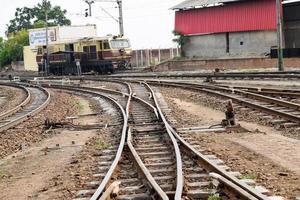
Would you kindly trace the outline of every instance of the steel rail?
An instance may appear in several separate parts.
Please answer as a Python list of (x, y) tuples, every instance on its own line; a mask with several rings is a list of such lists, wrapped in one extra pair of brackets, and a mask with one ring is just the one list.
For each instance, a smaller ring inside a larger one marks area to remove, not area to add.
[(287, 97), (300, 98), (300, 90), (292, 89), (282, 89), (274, 88), (256, 87), (236, 86), (228, 85), (227, 85), (219, 84), (217, 85), (223, 87), (227, 88), (243, 90), (248, 91), (254, 93), (265, 95), (276, 96), (282, 96)]
[[(168, 200), (169, 199), (165, 192), (162, 191), (162, 190), (156, 182), (149, 171), (144, 164), (140, 158), (133, 145), (132, 144), (131, 140), (132, 140), (130, 128), (129, 128), (127, 132), (127, 145), (129, 148), (131, 154), (135, 162), (137, 167), (140, 169), (142, 176), (149, 182), (148, 186), (152, 188), (155, 192), (157, 194), (157, 198), (164, 200)], [(129, 110), (132, 99), (133, 98), (141, 102), (145, 105), (153, 109), (157, 116), (158, 117), (156, 109), (152, 105), (145, 101), (139, 98), (132, 95), (132, 89), (128, 83), (124, 83), (127, 87), (128, 88), (129, 94), (125, 94), (128, 96), (128, 99), (126, 107), (126, 111), (127, 121), (129, 117)], [(124, 93), (116, 91), (110, 90), (109, 91), (112, 92), (112, 91), (116, 94), (124, 94)], [(102, 90), (104, 91), (108, 91), (108, 90)]]
[(140, 168), (141, 171), (143, 171), (144, 178), (147, 179), (150, 184), (159, 196), (160, 199), (164, 200), (168, 200), (169, 198), (166, 193), (162, 190), (153, 177), (149, 171), (144, 164), (134, 147), (132, 143), (132, 137), (131, 130), (130, 128), (128, 129), (127, 144), (133, 157), (134, 157), (135, 161)]
[(29, 90), (25, 87), (18, 85), (14, 84), (0, 83), (0, 85), (8, 86), (9, 87), (13, 87), (21, 89), (26, 93), (26, 97), (20, 104), (16, 106), (12, 109), (0, 114), (0, 119), (6, 118), (7, 117), (11, 115), (16, 113), (18, 111), (24, 106), (29, 103), (30, 99), (31, 99), (31, 95)]
[(264, 92), (266, 91), (275, 92), (279, 92), (300, 93), (300, 90), (296, 89), (282, 88), (283, 89), (277, 88), (272, 88), (264, 87), (254, 86), (248, 87), (250, 86), (238, 86), (222, 84), (217, 84), (218, 86), (230, 88), (236, 88), (241, 90), (256, 91), (260, 91)]
[[(136, 164), (142, 172), (142, 176), (143, 175), (145, 179), (147, 179), (150, 184), (150, 187), (152, 187), (158, 196), (157, 195), (157, 199), (158, 197), (163, 200), (167, 200), (169, 199), (165, 192), (161, 189), (151, 174), (142, 161), (134, 147), (132, 143), (132, 139), (131, 130), (132, 129), (128, 128), (127, 139), (127, 144), (130, 151), (136, 163)], [(129, 112), (132, 97), (144, 103), (149, 106), (149, 104), (141, 99), (137, 97), (133, 97), (132, 94), (133, 94), (131, 86), (127, 83), (125, 81), (125, 85), (127, 86), (129, 93), (129, 97), (126, 108), (127, 119), (129, 119)], [(157, 115), (157, 112), (155, 108), (154, 108), (156, 113)]]
[(127, 128), (128, 119), (126, 114), (123, 108), (117, 101), (110, 97), (97, 92), (93, 92), (85, 89), (75, 88), (71, 86), (51, 85), (48, 84), (47, 87), (49, 87), (59, 89), (70, 90), (88, 94), (100, 96), (103, 98), (107, 99), (108, 101), (113, 102), (113, 104), (117, 106), (117, 108), (121, 111), (123, 118), (124, 121), (122, 129), (121, 138), (119, 146), (114, 160), (103, 180), (93, 195), (90, 199), (91, 200), (98, 200), (99, 198), (103, 193), (107, 187), (111, 179), (114, 172), (116, 171), (117, 167), (122, 155), (126, 140)]
[[(94, 91), (101, 91), (105, 92), (119, 95), (123, 95), (137, 100), (141, 102), (152, 109), (155, 113), (158, 119), (159, 117), (159, 116), (156, 108), (152, 105), (146, 101), (132, 94), (132, 90), (130, 86), (129, 85), (128, 91), (129, 89), (130, 94), (128, 94), (118, 91), (109, 89), (101, 88), (85, 87), (80, 87), (78, 88)], [(127, 102), (126, 111), (127, 118), (129, 115), (129, 102)]]
[(238, 89), (222, 87), (218, 86), (206, 85), (191, 83), (189, 83), (181, 82), (180, 84), (190, 85), (193, 86), (208, 89), (223, 91), (228, 93), (239, 94), (244, 95), (245, 97), (257, 99), (270, 103), (275, 104), (286, 107), (291, 108), (296, 110), (300, 110), (300, 105), (295, 103), (289, 102), (284, 100), (278, 99), (271, 97), (259, 94), (257, 94), (247, 91), (240, 90)]
[[(217, 165), (209, 160), (206, 156), (198, 151), (182, 138), (180, 136), (172, 127), (169, 123), (169, 128), (172, 132), (180, 144), (181, 147), (185, 148), (188, 152), (192, 152), (200, 162), (202, 167), (203, 166), (211, 172), (214, 172), (218, 174), (223, 177), (228, 180), (232, 183), (231, 185), (226, 183), (226, 180), (224, 183), (221, 179), (220, 181), (225, 184), (240, 195), (246, 199), (251, 199), (268, 200), (268, 197), (258, 192), (253, 188), (245, 183), (242, 182), (237, 178), (229, 174), (228, 174), (226, 170), (221, 168)], [(240, 190), (241, 187), (244, 190)]]
[(205, 78), (209, 77), (218, 79), (222, 78), (223, 79), (300, 79), (300, 75), (298, 74), (259, 74), (239, 73), (234, 74), (226, 73), (195, 73), (191, 74), (179, 73), (177, 74), (133, 74), (119, 75), (101, 76), (104, 78)]
[(189, 85), (173, 83), (169, 83), (162, 81), (156, 82), (158, 81), (148, 81), (148, 83), (155, 85), (161, 85), (177, 87), (191, 90), (204, 92), (210, 94), (222, 97), (223, 98), (231, 99), (234, 102), (243, 105), (247, 107), (256, 109), (261, 110), (272, 115), (279, 116), (286, 119), (296, 123), (299, 123), (300, 121), (300, 116), (295, 115), (280, 111), (269, 108), (265, 106), (259, 105), (245, 100), (235, 97), (210, 89), (201, 88)]
[(170, 137), (173, 144), (174, 150), (175, 148), (176, 164), (177, 168), (176, 173), (177, 171), (176, 185), (175, 200), (181, 200), (184, 184), (183, 172), (181, 171), (183, 170), (182, 163), (181, 153), (177, 142), (174, 136), (168, 127), (168, 123), (159, 106), (158, 107), (158, 102), (154, 93), (154, 92), (150, 86), (146, 83), (143, 84), (149, 89), (149, 90), (152, 94), (153, 99), (155, 103), (155, 106), (159, 114), (159, 115), (163, 122), (169, 136)]
[[(129, 113), (128, 113), (131, 100), (132, 93), (131, 88), (129, 90), (131, 94), (127, 94), (128, 98), (128, 102), (125, 111), (123, 108), (118, 102), (111, 97), (102, 94), (97, 92), (93, 92), (88, 88), (84, 87), (84, 89), (78, 88), (74, 88), (71, 86), (63, 86), (53, 85), (48, 87), (53, 87), (59, 89), (64, 89), (87, 93), (87, 94), (98, 95), (109, 100), (115, 104), (122, 113), (123, 118), (124, 122), (122, 130), (122, 134), (120, 144), (117, 151), (116, 156), (109, 170), (102, 181), (100, 185), (90, 199), (91, 200), (106, 199), (101, 195), (104, 194), (107, 196), (110, 191), (106, 191), (106, 188), (110, 188), (112, 192), (113, 191), (109, 184), (113, 174), (114, 173), (121, 158), (126, 141), (136, 165), (140, 170), (142, 175), (146, 178), (149, 183), (148, 186), (152, 188), (155, 192), (157, 197), (160, 199), (166, 200), (168, 199), (167, 195), (163, 192), (154, 180), (150, 173), (145, 166), (141, 161), (131, 142), (131, 134), (128, 128), (128, 119)], [(123, 93), (112, 90), (105, 90), (106, 91), (113, 92), (117, 94), (125, 94)], [(94, 90), (94, 88), (91, 89)]]
[(240, 195), (245, 199), (254, 200), (268, 200), (268, 197), (256, 191), (250, 186), (240, 181), (240, 180), (233, 176), (229, 174), (223, 169), (219, 167), (219, 166), (212, 162), (204, 155), (199, 152), (182, 138), (179, 135), (172, 127), (164, 116), (163, 112), (162, 111), (159, 106), (156, 96), (152, 88), (147, 84), (147, 86), (151, 92), (152, 92), (155, 103), (161, 116), (163, 117), (168, 130), (170, 130), (172, 134), (177, 140), (182, 148), (186, 148), (189, 153), (191, 152), (196, 156), (198, 160), (200, 160), (202, 165), (206, 166), (206, 169), (209, 169), (211, 173), (212, 172), (218, 173), (221, 178), (218, 180), (220, 181), (232, 190), (239, 194)]
[(2, 132), (9, 129), (10, 128), (19, 124), (24, 121), (30, 116), (32, 116), (38, 113), (42, 110), (49, 104), (51, 97), (49, 91), (44, 88), (37, 86), (30, 85), (30, 87), (35, 87), (44, 92), (47, 97), (45, 101), (39, 106), (33, 110), (27, 113), (26, 114), (11, 120), (11, 121), (3, 125), (1, 125), (0, 130), (0, 132)]

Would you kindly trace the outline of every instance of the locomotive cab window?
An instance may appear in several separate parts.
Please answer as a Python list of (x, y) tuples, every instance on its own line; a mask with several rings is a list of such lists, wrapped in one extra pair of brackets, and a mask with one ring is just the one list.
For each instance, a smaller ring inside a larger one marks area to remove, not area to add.
[(66, 44), (65, 47), (65, 51), (72, 51), (73, 53), (74, 49), (74, 44)]
[(84, 46), (83, 48), (83, 52), (84, 52), (88, 54), (88, 58), (91, 59), (97, 59), (97, 51), (96, 46)]
[(108, 41), (104, 41), (103, 44), (103, 48), (106, 49), (110, 49), (110, 45), (109, 45)]
[(38, 48), (37, 54), (40, 55), (44, 54), (43, 53), (43, 49), (42, 48)]
[(118, 49), (129, 48), (130, 46), (129, 41), (124, 39), (120, 39), (122, 40), (113, 40), (111, 41), (111, 45), (113, 49)]

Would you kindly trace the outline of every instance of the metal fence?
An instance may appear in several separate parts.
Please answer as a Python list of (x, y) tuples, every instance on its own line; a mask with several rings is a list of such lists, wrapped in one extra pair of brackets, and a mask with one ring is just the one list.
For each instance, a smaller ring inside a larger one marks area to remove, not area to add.
[(146, 67), (156, 65), (162, 62), (167, 60), (172, 59), (175, 57), (179, 57), (180, 55), (180, 49), (178, 48), (170, 48), (168, 49), (146, 49), (134, 50), (133, 53), (132, 57), (131, 62), (132, 67)]

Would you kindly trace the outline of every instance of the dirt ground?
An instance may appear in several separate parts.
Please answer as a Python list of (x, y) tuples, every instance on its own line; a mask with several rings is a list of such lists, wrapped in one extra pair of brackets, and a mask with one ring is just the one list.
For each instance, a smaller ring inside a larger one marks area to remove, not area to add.
[[(95, 181), (95, 179), (92, 175), (96, 173), (99, 166), (100, 157), (103, 151), (111, 145), (108, 141), (114, 140), (114, 134), (120, 132), (121, 126), (117, 126), (113, 127), (109, 127), (97, 130), (96, 135), (87, 141), (86, 140), (86, 145), (81, 152), (73, 155), (71, 161), (66, 165), (61, 167), (61, 171), (54, 176), (48, 181), (47, 179), (46, 183), (47, 187), (43, 191), (39, 191), (38, 195), (38, 199), (47, 200), (70, 200), (75, 198), (78, 191), (87, 189), (86, 186), (88, 182)], [(101, 110), (101, 115), (97, 115), (98, 119), (97, 119), (99, 124), (108, 124), (113, 121), (113, 118), (107, 111)], [(93, 104), (91, 107), (95, 110), (100, 110), (99, 106)]]
[[(39, 196), (40, 192), (45, 192), (49, 186), (48, 183), (51, 179), (61, 173), (66, 165), (70, 163), (74, 155), (83, 150), (86, 142), (96, 135), (96, 130), (91, 130), (83, 131), (57, 130), (57, 134), (49, 138), (43, 140), (27, 149), (9, 156), (0, 161), (0, 181), (0, 191), (1, 189), (0, 199), (6, 200), (13, 199), (49, 199), (44, 196)], [(76, 100), (80, 106), (80, 114), (88, 114), (92, 113), (90, 106), (88, 101), (82, 98), (76, 98)], [(75, 120), (74, 123), (81, 123), (83, 122), (87, 124), (97, 122), (97, 116), (90, 116), (88, 117), (80, 118)]]
[(31, 117), (27, 120), (21, 124), (15, 127), (5, 131), (0, 134), (0, 158), (3, 158), (8, 155), (18, 151), (25, 146), (29, 146), (46, 138), (52, 135), (52, 131), (46, 132), (44, 129), (44, 124), (46, 119), (56, 122), (64, 121), (67, 116), (71, 116), (78, 112), (79, 107), (74, 97), (66, 93), (58, 92), (51, 91), (51, 100), (48, 106), (38, 114)]
[[(200, 145), (207, 153), (214, 154), (224, 161), (226, 165), (237, 171), (241, 172), (244, 176), (254, 178), (258, 184), (266, 187), (276, 195), (281, 195), (289, 199), (295, 199), (296, 196), (300, 196), (300, 141), (282, 136), (278, 131), (271, 127), (261, 125), (254, 123), (242, 121), (238, 121), (242, 126), (251, 131), (250, 133), (233, 133), (229, 134), (211, 133), (191, 133), (198, 140)], [(173, 90), (169, 88), (160, 88), (161, 92), (173, 113), (173, 115), (177, 122), (176, 127), (190, 127), (208, 126), (220, 123), (224, 117), (224, 113), (213, 109), (203, 105), (199, 101), (195, 101), (192, 95), (188, 94), (181, 90)], [(182, 126), (181, 124), (186, 124)]]
[(19, 104), (25, 99), (25, 95), (23, 91), (20, 89), (12, 87), (2, 86), (0, 88), (0, 114), (13, 108)]

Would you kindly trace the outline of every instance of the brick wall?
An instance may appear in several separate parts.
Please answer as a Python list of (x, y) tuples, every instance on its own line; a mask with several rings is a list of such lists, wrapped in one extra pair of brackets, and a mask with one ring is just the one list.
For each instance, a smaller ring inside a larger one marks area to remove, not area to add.
[[(236, 58), (234, 59), (223, 59), (201, 60), (194, 59), (190, 60), (173, 60), (164, 62), (152, 68), (154, 72), (155, 71), (189, 71), (206, 69), (210, 70), (214, 70), (215, 68), (224, 69), (246, 69), (269, 68), (277, 68), (277, 59), (265, 58)], [(286, 68), (300, 68), (300, 58), (284, 58), (284, 64)]]

